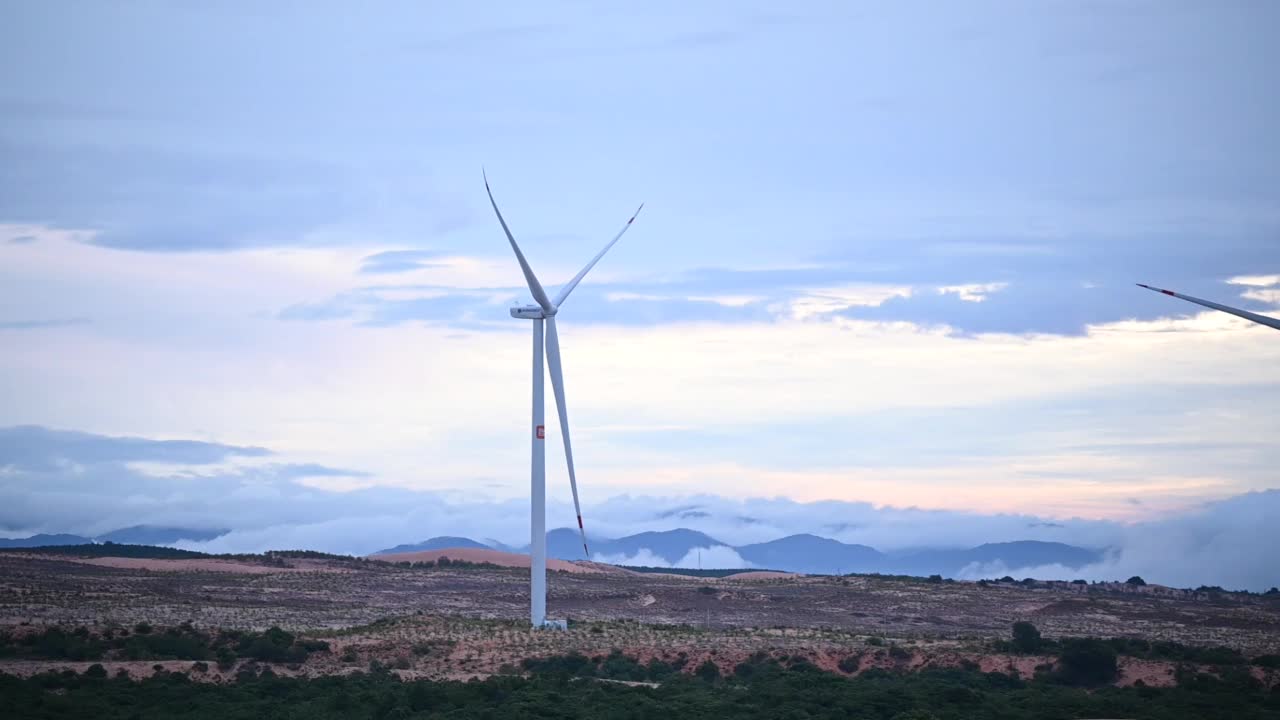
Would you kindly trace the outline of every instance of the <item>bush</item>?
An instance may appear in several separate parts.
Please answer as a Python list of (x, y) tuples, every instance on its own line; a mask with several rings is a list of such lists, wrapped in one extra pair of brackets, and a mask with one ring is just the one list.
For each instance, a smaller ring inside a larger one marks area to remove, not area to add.
[(1139, 576), (1135, 575), (1126, 580), (1126, 584), (1133, 586), (1145, 586), (1147, 583)]
[(84, 677), (99, 679), (105, 679), (107, 676), (107, 672), (101, 664), (95, 663), (87, 668), (84, 673)]
[(619, 650), (614, 650), (601, 664), (599, 673), (601, 677), (612, 679), (635, 681), (644, 681), (647, 676), (646, 670), (634, 659), (624, 655)]
[(695, 675), (702, 680), (709, 682), (713, 682), (721, 677), (721, 673), (719, 667), (712, 660), (707, 660), (697, 667), (695, 671)]
[(1059, 679), (1066, 684), (1092, 686), (1108, 684), (1114, 681), (1118, 674), (1116, 650), (1098, 639), (1064, 639)]
[(655, 682), (661, 682), (676, 674), (676, 669), (670, 664), (656, 658), (652, 658), (647, 665), (645, 669), (645, 673), (648, 680)]
[(927, 577), (927, 582), (932, 583), (939, 584), (943, 582), (943, 577), (939, 574), (934, 574)]
[(1012, 629), (1012, 641), (1011, 646), (1014, 651), (1020, 653), (1033, 653), (1038, 651), (1044, 646), (1040, 631), (1032, 623), (1024, 621), (1014, 622)]
[(1252, 664), (1258, 666), (1270, 668), (1280, 668), (1280, 655), (1276, 654), (1269, 654), (1253, 658)]
[(838, 664), (838, 668), (843, 672), (851, 674), (857, 672), (860, 667), (861, 661), (861, 655), (850, 655), (841, 659)]

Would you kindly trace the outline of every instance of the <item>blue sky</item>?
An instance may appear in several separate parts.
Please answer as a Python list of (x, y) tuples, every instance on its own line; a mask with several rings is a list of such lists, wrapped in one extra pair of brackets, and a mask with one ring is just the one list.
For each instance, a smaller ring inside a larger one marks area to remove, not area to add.
[[(625, 496), (769, 498), (1148, 522), (1244, 493), (1279, 488), (1280, 343), (1273, 332), (1133, 287), (1141, 281), (1271, 314), (1280, 313), (1279, 53), (1271, 37), (1280, 9), (1268, 2), (1012, 3), (650, 3), (632, 6), (558, 2), (477, 7), (385, 2), (358, 14), (347, 4), (18, 3), (0, 12), (0, 426), (270, 449), (271, 456), (129, 460), (152, 478), (181, 478), (194, 471), (264, 483), (261, 466), (291, 467), (271, 477), (323, 493), (387, 487), (476, 503), (514, 503), (527, 494), (528, 327), (506, 313), (528, 294), (483, 193), (481, 167), (544, 285), (567, 280), (645, 202), (637, 223), (566, 304), (560, 323), (582, 493), (588, 508)], [(5, 522), (10, 532), (65, 529), (36, 510)], [(552, 501), (568, 499), (562, 459), (548, 452)], [(0, 458), (0, 470), (34, 483), (14, 458)]]

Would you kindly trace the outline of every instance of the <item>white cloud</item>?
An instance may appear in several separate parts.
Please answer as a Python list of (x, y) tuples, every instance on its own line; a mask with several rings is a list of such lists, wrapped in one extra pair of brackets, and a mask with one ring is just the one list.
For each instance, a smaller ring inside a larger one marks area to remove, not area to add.
[(746, 568), (752, 566), (730, 547), (719, 545), (691, 550), (682, 558), (674, 564), (674, 567), (692, 569), (700, 568), (707, 569)]
[(1253, 289), (1242, 293), (1242, 297), (1274, 305), (1280, 305), (1280, 288), (1269, 288), (1267, 289)]
[(1280, 569), (1269, 549), (1280, 545), (1280, 527), (1274, 520), (1280, 513), (1280, 492), (1243, 495), (1193, 512), (1159, 521), (1125, 526), (1122, 534), (1103, 562), (1077, 569), (1054, 566), (1009, 568), (999, 564), (967, 567), (961, 576), (971, 579), (998, 577), (1006, 575), (1044, 579), (1124, 580), (1136, 574), (1147, 581), (1176, 587), (1221, 586), (1225, 588), (1262, 591), (1280, 584)]
[(802, 320), (836, 312), (857, 306), (868, 307), (878, 306), (890, 299), (897, 297), (906, 298), (911, 297), (913, 290), (910, 286), (861, 284), (836, 287), (807, 289), (797, 298), (790, 302), (789, 307), (791, 318)]
[(961, 300), (969, 302), (981, 302), (986, 299), (987, 295), (1001, 290), (1008, 287), (1008, 283), (1001, 282), (958, 285), (938, 287), (937, 291), (939, 295), (956, 294)]
[(1229, 278), (1226, 282), (1232, 284), (1254, 287), (1270, 287), (1280, 285), (1280, 275), (1245, 275)]

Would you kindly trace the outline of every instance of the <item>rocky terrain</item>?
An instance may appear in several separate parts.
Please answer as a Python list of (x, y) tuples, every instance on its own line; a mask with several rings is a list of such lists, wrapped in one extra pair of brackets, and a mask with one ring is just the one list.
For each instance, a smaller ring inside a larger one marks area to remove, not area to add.
[[(379, 559), (241, 559), (143, 560), (135, 558), (77, 558), (0, 553), (0, 625), (18, 633), (49, 625), (84, 626), (94, 632), (146, 622), (160, 628), (188, 622), (197, 628), (259, 630), (274, 626), (330, 642), (331, 649), (281, 673), (318, 674), (354, 672), (379, 661), (407, 676), (448, 677), (493, 674), (528, 657), (576, 652), (602, 656), (616, 650), (638, 658), (695, 664), (707, 659), (733, 664), (757, 652), (805, 658), (819, 667), (857, 672), (873, 667), (973, 666), (1030, 676), (1046, 659), (993, 652), (992, 641), (1008, 638), (1012, 622), (1030, 620), (1048, 637), (1131, 637), (1237, 649), (1249, 657), (1280, 653), (1280, 597), (1180, 591), (1156, 586), (942, 582), (902, 578), (801, 576), (756, 573), (717, 579), (638, 573), (597, 564), (549, 574), (549, 612), (572, 623), (569, 632), (532, 632), (527, 627), (527, 569), (485, 565), (416, 566)], [(1174, 664), (1121, 658), (1121, 682), (1159, 684), (1173, 678)], [(157, 666), (193, 667), (191, 661), (117, 663), (108, 669), (147, 674)], [(0, 659), (0, 670), (23, 674), (50, 668), (50, 662)], [(1270, 684), (1274, 671), (1252, 669)], [(231, 676), (211, 668), (208, 679)]]

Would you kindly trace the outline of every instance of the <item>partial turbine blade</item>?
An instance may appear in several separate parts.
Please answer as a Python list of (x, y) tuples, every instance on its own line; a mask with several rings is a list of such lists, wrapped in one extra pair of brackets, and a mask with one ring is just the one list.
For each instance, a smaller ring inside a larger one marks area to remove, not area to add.
[(1137, 285), (1144, 288), (1216, 310), (1227, 313), (1276, 329), (1280, 330), (1280, 319), (1262, 315), (1236, 308), (1178, 293), (1168, 290), (1137, 283)]
[(613, 246), (629, 228), (643, 207), (643, 202), (618, 233), (580, 272), (561, 289), (554, 301), (554, 305), (558, 308), (584, 277)]
[(494, 199), (487, 180), (487, 175), (482, 171), (487, 192), (496, 215), (514, 251), (531, 292), (535, 300), (543, 310), (549, 313), (553, 312), (553, 306), (543, 288), (534, 274), (524, 255), (518, 246), (501, 213)]
[(546, 351), (549, 371), (558, 412), (569, 477), (575, 509), (586, 556), (590, 558), (580, 507), (568, 423), (558, 335), (554, 316), (546, 317)]

